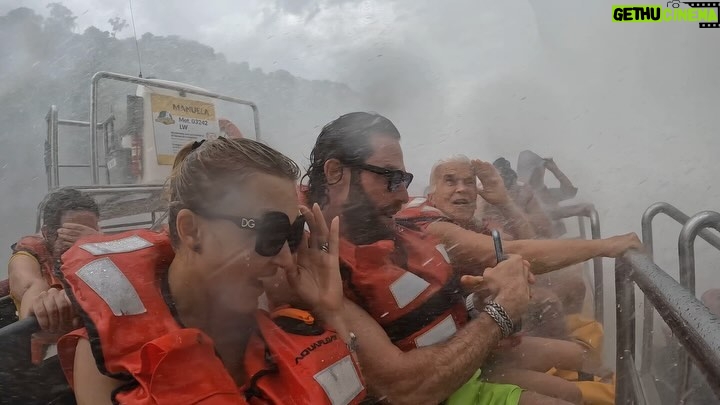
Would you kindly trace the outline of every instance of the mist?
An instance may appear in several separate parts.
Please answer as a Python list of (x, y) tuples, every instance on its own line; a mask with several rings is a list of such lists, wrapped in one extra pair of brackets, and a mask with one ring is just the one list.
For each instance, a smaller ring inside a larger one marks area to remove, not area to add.
[[(434, 161), (458, 153), (488, 161), (503, 156), (515, 164), (519, 151), (526, 149), (554, 159), (579, 189), (577, 201), (594, 202), (600, 214), (603, 236), (640, 231), (640, 215), (652, 202), (668, 201), (690, 215), (699, 211), (720, 209), (718, 102), (720, 62), (717, 30), (698, 28), (697, 23), (619, 24), (611, 22), (611, 1), (538, 0), (497, 2), (462, 0), (443, 2), (401, 0), (389, 1), (278, 1), (274, 3), (248, 2), (240, 10), (233, 1), (204, 8), (193, 24), (191, 2), (136, 2), (136, 15), (146, 75), (188, 83), (258, 101), (265, 141), (305, 166), (313, 143), (322, 125), (346, 111), (374, 110), (392, 119), (402, 132), (406, 167), (417, 176), (410, 192), (421, 195)], [(29, 36), (3, 37), (0, 88), (0, 98), (7, 104), (22, 98), (30, 108), (3, 108), (0, 114), (4, 152), (0, 153), (0, 192), (3, 197), (1, 246), (7, 247), (0, 256), (9, 257), (9, 246), (21, 236), (34, 231), (35, 207), (47, 190), (41, 156), (45, 137), (44, 115), (50, 103), (61, 104), (72, 114), (63, 118), (88, 119), (89, 78), (95, 69), (137, 75), (136, 59), (113, 60), (108, 49), (84, 49), (96, 65), (79, 67), (60, 50), (51, 64), (36, 67), (33, 62), (41, 59), (40, 45)], [(116, 15), (130, 20), (124, 0), (97, 11), (88, 1), (75, 0), (64, 3), (78, 18), (71, 21), (76, 35), (95, 25), (98, 34), (111, 29), (106, 21)], [(655, 227), (655, 261), (677, 278), (677, 225), (660, 217)], [(697, 286), (720, 286), (719, 253), (697, 239)], [(169, 66), (160, 52), (168, 40), (195, 46), (181, 65)], [(15, 5), (0, 4), (0, 15), (23, 5), (46, 17), (49, 12), (41, 1), (22, 1)], [(127, 29), (117, 33), (118, 47), (132, 56), (134, 44)], [(63, 95), (53, 83), (72, 82), (73, 93)], [(607, 291), (612, 291), (611, 270), (606, 270)], [(43, 77), (49, 87), (38, 86), (33, 77)], [(607, 330), (612, 330), (614, 318), (608, 315)], [(23, 68), (32, 65), (34, 76)], [(76, 37), (68, 36), (68, 49)], [(605, 313), (614, 311), (609, 301)]]

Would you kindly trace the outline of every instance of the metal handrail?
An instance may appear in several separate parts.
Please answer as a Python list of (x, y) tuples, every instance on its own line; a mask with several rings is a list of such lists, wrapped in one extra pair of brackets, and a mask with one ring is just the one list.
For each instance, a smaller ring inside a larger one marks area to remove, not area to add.
[(150, 230), (155, 231), (159, 231), (161, 228), (164, 221), (169, 218), (169, 210), (165, 210), (160, 216), (156, 218), (150, 228)]
[[(720, 213), (711, 211), (704, 211), (697, 214), (688, 220), (683, 227), (680, 233), (678, 241), (680, 284), (687, 289), (695, 296), (696, 292), (695, 267), (695, 258), (694, 243), (696, 238), (703, 229), (710, 228), (720, 231)], [(684, 353), (680, 353), (678, 365), (680, 372), (679, 387), (680, 403), (688, 387), (691, 365), (687, 357)]]
[(717, 397), (720, 398), (720, 320), (714, 315), (687, 289), (682, 286), (652, 261), (649, 256), (635, 251), (629, 251), (621, 258), (616, 259), (615, 269), (616, 277), (617, 323), (616, 327), (617, 339), (617, 373), (616, 404), (625, 404), (637, 402), (630, 396), (634, 393), (643, 396), (644, 390), (632, 391), (633, 375), (638, 372), (625, 361), (626, 356), (633, 356), (635, 340), (634, 289), (631, 282), (636, 283), (667, 324), (680, 343), (693, 359)]
[[(655, 216), (661, 213), (666, 215), (673, 219), (681, 225), (687, 223), (690, 217), (669, 203), (663, 202), (658, 202), (649, 206), (642, 216), (642, 230), (643, 242), (652, 258), (653, 252), (653, 241), (652, 222)], [(707, 242), (718, 249), (720, 249), (720, 236), (717, 235), (703, 228), (698, 235)]]
[[(107, 195), (116, 194), (147, 193), (158, 195), (164, 191), (164, 184), (127, 184), (125, 185), (95, 185), (73, 186), (73, 188), (91, 196), (107, 194)], [(44, 199), (38, 204), (36, 222), (36, 232), (40, 231), (42, 224), (42, 216), (41, 214), (47, 201)]]
[[(48, 183), (48, 191), (52, 190), (59, 187), (59, 169), (62, 167), (70, 168), (71, 167), (86, 167), (90, 168), (91, 164), (83, 165), (74, 165), (70, 164), (62, 165), (59, 162), (59, 126), (64, 126), (79, 127), (83, 128), (90, 127), (90, 122), (74, 120), (58, 119), (58, 107), (52, 104), (46, 116), (46, 120), (48, 129), (47, 134), (47, 148), (46, 152), (49, 154), (49, 161), (46, 165), (46, 172)], [(97, 129), (103, 129), (114, 117), (111, 116), (102, 122), (97, 124)], [(107, 168), (107, 165), (98, 165), (98, 167)]]
[[(97, 122), (97, 103), (99, 83), (101, 80), (106, 79), (159, 88), (176, 91), (182, 93), (187, 93), (248, 106), (252, 108), (255, 130), (256, 140), (261, 141), (258, 107), (253, 102), (185, 86), (168, 83), (151, 79), (146, 79), (115, 73), (102, 71), (95, 74), (92, 79), (91, 90), (91, 123)], [(99, 174), (97, 150), (97, 130), (95, 126), (91, 124), (91, 157), (90, 155), (92, 178), (92, 184), (99, 184)]]
[[(687, 288), (694, 294), (696, 293), (695, 272), (695, 263), (694, 242), (696, 238), (701, 232), (707, 228), (712, 228), (720, 232), (720, 213), (712, 211), (704, 211), (695, 215), (686, 222), (680, 233), (678, 241), (678, 246), (680, 265), (680, 284)], [(712, 245), (720, 250), (720, 246)]]
[(638, 394), (642, 395), (645, 390), (633, 390), (631, 385), (625, 382), (634, 380), (633, 374), (637, 374), (636, 368), (627, 366), (626, 358), (634, 358), (635, 340), (635, 329), (634, 325), (635, 315), (635, 308), (634, 291), (630, 276), (631, 272), (626, 270), (627, 265), (622, 261), (616, 258), (615, 265), (616, 320), (616, 405), (633, 404), (637, 401)]
[[(683, 225), (689, 221), (690, 217), (671, 204), (664, 202), (658, 202), (649, 206), (643, 214), (641, 222), (642, 234), (643, 243), (650, 257), (654, 258), (654, 248), (652, 223), (655, 217), (659, 214), (664, 214), (680, 224)], [(651, 332), (654, 328), (654, 322), (653, 309), (646, 296), (644, 302), (643, 325), (642, 331), (643, 335), (641, 367), (641, 371), (645, 373), (650, 371), (652, 366), (652, 336)], [(716, 248), (720, 249), (720, 237), (704, 229), (700, 231), (699, 236)]]
[[(582, 218), (586, 217), (590, 219), (592, 239), (601, 239), (601, 235), (599, 214), (593, 204), (574, 204), (576, 205), (562, 206), (555, 209), (549, 215), (554, 219), (560, 219), (574, 217)], [(594, 314), (597, 321), (603, 323), (604, 317), (604, 297), (603, 274), (603, 266), (602, 257), (593, 257), (593, 271), (594, 279), (593, 283), (594, 295)]]

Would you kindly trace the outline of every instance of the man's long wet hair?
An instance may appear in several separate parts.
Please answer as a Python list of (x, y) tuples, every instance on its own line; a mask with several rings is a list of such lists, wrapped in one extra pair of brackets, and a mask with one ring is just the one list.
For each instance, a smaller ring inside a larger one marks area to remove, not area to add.
[(54, 233), (61, 227), (61, 219), (63, 214), (69, 211), (87, 211), (99, 216), (99, 209), (97, 204), (93, 198), (73, 188), (61, 188), (49, 194), (45, 200), (43, 210), (43, 226), (47, 228), (49, 232)]
[(384, 116), (375, 113), (361, 112), (354, 112), (343, 115), (324, 126), (316, 141), (310, 156), (310, 165), (307, 172), (303, 177), (308, 179), (305, 200), (310, 204), (317, 203), (322, 207), (327, 204), (327, 189), (328, 183), (324, 171), (324, 164), (330, 159), (336, 159), (348, 166), (363, 164), (373, 152), (370, 142), (370, 137), (375, 134), (381, 134), (400, 139), (400, 133), (394, 124)]

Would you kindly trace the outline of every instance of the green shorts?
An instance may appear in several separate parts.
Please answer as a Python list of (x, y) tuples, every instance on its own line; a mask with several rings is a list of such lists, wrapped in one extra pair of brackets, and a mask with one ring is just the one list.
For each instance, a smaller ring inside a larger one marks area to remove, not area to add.
[(445, 405), (518, 405), (523, 390), (519, 387), (515, 385), (484, 382), (479, 379), (481, 371), (479, 369), (468, 382), (461, 387), (444, 402)]

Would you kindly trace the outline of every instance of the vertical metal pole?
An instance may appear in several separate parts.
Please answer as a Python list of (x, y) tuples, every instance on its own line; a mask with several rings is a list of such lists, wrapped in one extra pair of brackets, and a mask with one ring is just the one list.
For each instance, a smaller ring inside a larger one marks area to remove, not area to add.
[[(654, 314), (653, 307), (647, 295), (643, 294), (643, 311), (642, 348), (641, 371), (643, 374), (651, 372), (652, 367), (652, 356), (654, 321)], [(652, 220), (660, 211), (661, 205), (657, 203), (650, 206), (643, 214), (641, 222), (642, 235), (642, 239), (646, 252), (652, 260), (654, 259), (653, 252), (653, 241)]]
[[(579, 234), (581, 240), (587, 240), (587, 234), (585, 220), (585, 215), (577, 215)], [(589, 265), (587, 261), (582, 263), (583, 278), (588, 277), (589, 271)], [(593, 295), (592, 299), (593, 299), (593, 307), (598, 298)], [(593, 293), (594, 295), (594, 285), (593, 287)], [(602, 323), (602, 320), (599, 321)], [(593, 282), (594, 284), (594, 279)], [(593, 310), (594, 312), (594, 307)]]
[(45, 118), (46, 122), (46, 137), (44, 153), (44, 161), (46, 174), (47, 186), (49, 192), (52, 188), (52, 149), (50, 144), (52, 135), (51, 136), (52, 130), (51, 119), (53, 106), (52, 105)]
[(97, 97), (99, 80), (103, 77), (99, 72), (93, 78), (91, 85), (91, 101), (90, 106), (91, 110), (90, 129), (90, 143), (91, 147), (90, 154), (90, 163), (92, 179), (92, 184), (95, 185), (99, 184), (99, 169), (98, 164), (97, 141), (97, 118), (98, 114)]
[[(720, 398), (720, 320), (715, 316), (687, 289), (681, 286), (671, 277), (641, 253), (630, 251), (623, 256), (633, 267), (632, 279), (651, 300), (658, 311), (680, 343), (686, 348), (688, 354), (692, 356), (700, 371), (704, 374), (709, 386), (713, 389), (717, 398)], [(678, 398), (665, 398), (671, 402)], [(680, 393), (681, 396), (687, 393)]]
[(108, 166), (107, 161), (109, 154), (109, 133), (114, 130), (114, 115), (111, 115), (112, 120), (103, 124), (103, 143), (102, 148), (104, 152), (104, 165), (106, 177), (106, 184), (110, 185), (110, 170)]
[[(678, 243), (679, 261), (679, 276), (681, 286), (689, 290), (694, 297), (696, 295), (694, 275), (695, 271), (694, 248), (694, 244), (695, 234), (689, 234), (687, 226), (690, 222), (688, 221), (682, 229), (680, 234)], [(678, 379), (678, 404), (684, 404), (689, 385), (689, 377), (691, 369), (691, 365), (688, 354), (682, 346), (678, 344), (678, 368), (679, 372)]]
[[(688, 220), (683, 227), (680, 233), (678, 241), (680, 284), (685, 288), (689, 290), (694, 297), (696, 294), (695, 265), (694, 242), (700, 231), (711, 226), (720, 232), (720, 213), (709, 211), (704, 211), (697, 214)], [(678, 362), (679, 372), (678, 402), (682, 404), (689, 386), (689, 377), (691, 366), (687, 352), (681, 347), (678, 354), (679, 358)]]
[(577, 216), (578, 221), (579, 233), (581, 239), (587, 239), (585, 223), (584, 216)]
[[(594, 279), (594, 305), (595, 319), (604, 324), (604, 299), (603, 276), (603, 266), (602, 257), (593, 257)], [(588, 213), (590, 218), (592, 239), (601, 239), (600, 221), (599, 216), (595, 208), (591, 206)]]
[(51, 176), (50, 185), (50, 190), (59, 187), (59, 162), (58, 139), (58, 133), (59, 129), (58, 122), (58, 108), (53, 104), (50, 111), (50, 136), (49, 140), (50, 148), (50, 172)]
[(253, 104), (251, 107), (253, 111), (254, 125), (256, 141), (260, 142), (261, 140), (259, 111), (257, 106)]
[(625, 360), (627, 356), (633, 356), (635, 344), (634, 335), (635, 326), (634, 311), (634, 288), (630, 276), (632, 270), (631, 265), (619, 257), (615, 262), (616, 313), (616, 337), (617, 341), (616, 366), (617, 380), (616, 393), (616, 404), (621, 405), (626, 405), (634, 403), (631, 389), (632, 385), (631, 378), (631, 370), (627, 370), (627, 365), (632, 363)]

